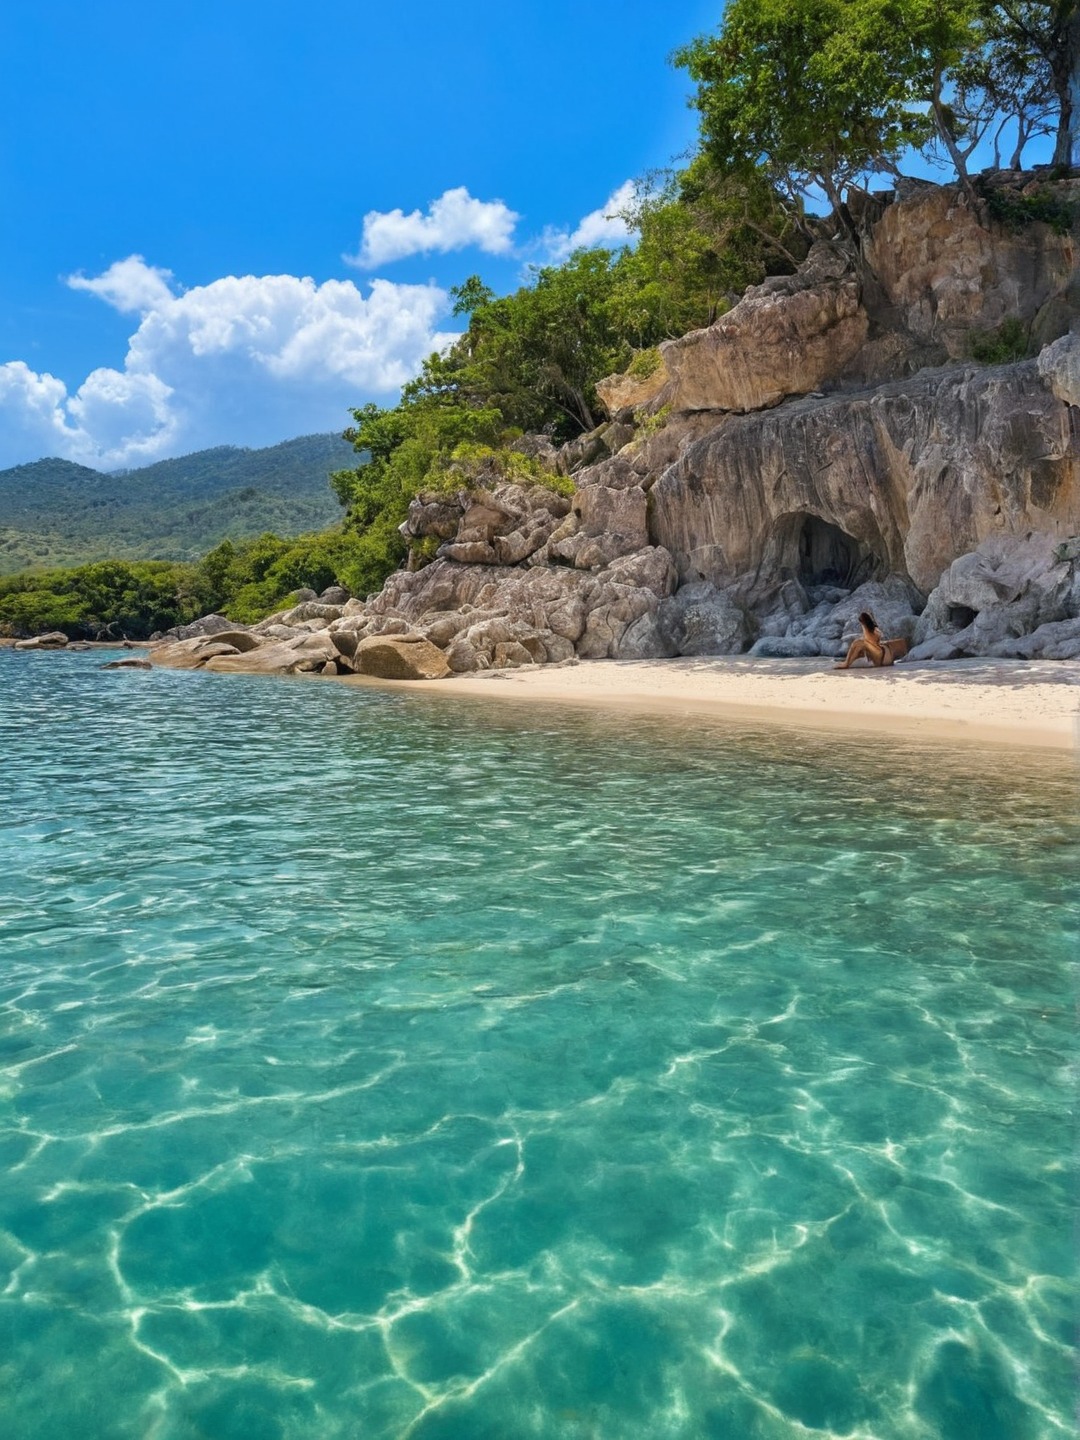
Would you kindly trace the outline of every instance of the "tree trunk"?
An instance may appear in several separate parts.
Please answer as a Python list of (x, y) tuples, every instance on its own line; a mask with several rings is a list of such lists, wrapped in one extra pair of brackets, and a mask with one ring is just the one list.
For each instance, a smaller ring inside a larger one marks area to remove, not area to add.
[(1063, 28), (1061, 46), (1051, 61), (1054, 89), (1060, 103), (1060, 118), (1052, 164), (1064, 167), (1080, 166), (1080, 3), (1075, 3), (1070, 17)]

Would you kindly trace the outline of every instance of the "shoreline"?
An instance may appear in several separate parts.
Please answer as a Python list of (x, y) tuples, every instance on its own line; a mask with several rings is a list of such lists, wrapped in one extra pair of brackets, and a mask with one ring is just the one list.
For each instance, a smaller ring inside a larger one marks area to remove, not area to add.
[(478, 672), (429, 682), (393, 682), (362, 676), (339, 677), (345, 684), (428, 694), (499, 702), (548, 704), (677, 716), (700, 716), (808, 730), (887, 734), (900, 738), (1071, 752), (1080, 747), (1080, 662), (976, 660), (910, 663), (886, 669), (856, 668), (841, 672), (820, 659), (751, 661), (741, 656), (649, 661), (583, 661), (576, 665)]
[[(318, 680), (394, 693), (568, 707), (685, 718), (706, 717), (738, 723), (840, 734), (879, 734), (916, 742), (967, 744), (1080, 754), (1080, 661), (972, 659), (949, 661), (902, 662), (890, 668), (857, 667), (839, 672), (828, 659), (753, 660), (743, 656), (632, 661), (588, 660), (568, 664), (481, 671), (429, 681), (396, 681), (367, 676), (303, 674), (286, 678)], [(152, 659), (150, 641), (81, 642), (80, 651), (132, 651)], [(14, 643), (2, 636), (0, 648)]]

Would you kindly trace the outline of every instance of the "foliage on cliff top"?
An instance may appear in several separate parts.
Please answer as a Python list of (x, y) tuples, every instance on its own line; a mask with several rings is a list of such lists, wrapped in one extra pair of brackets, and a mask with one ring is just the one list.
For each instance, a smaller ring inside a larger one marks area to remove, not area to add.
[(1019, 167), (1026, 144), (1037, 135), (1056, 134), (1054, 164), (1076, 162), (1079, 116), (1075, 112), (1075, 77), (1080, 65), (1080, 6), (1076, 0), (729, 0), (719, 32), (697, 38), (675, 56), (696, 83), (704, 152), (722, 175), (763, 173), (774, 186), (798, 202), (822, 192), (843, 219), (846, 193), (876, 173), (898, 174), (906, 152), (921, 151), (933, 159), (943, 154), (967, 187), (967, 160), (985, 138), (999, 155), (1002, 134), (1010, 130), (1016, 142), (1010, 164)]

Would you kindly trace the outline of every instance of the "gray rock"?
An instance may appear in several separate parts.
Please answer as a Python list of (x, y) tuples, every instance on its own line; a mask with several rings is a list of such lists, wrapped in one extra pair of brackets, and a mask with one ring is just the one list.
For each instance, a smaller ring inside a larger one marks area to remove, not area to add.
[[(1072, 551), (1044, 532), (992, 538), (971, 553), (958, 557), (942, 576), (914, 630), (920, 659), (926, 642), (942, 636), (952, 637), (952, 648), (965, 655), (1007, 654), (1013, 642), (1047, 624), (1069, 618), (1080, 610), (1080, 587), (1075, 560), (1058, 558)], [(936, 653), (924, 658), (944, 658)]]
[(1074, 332), (1063, 336), (1044, 348), (1039, 354), (1037, 363), (1039, 375), (1056, 398), (1074, 407), (1080, 407), (1080, 333)]
[(667, 653), (688, 656), (725, 655), (743, 653), (749, 643), (751, 631), (746, 612), (733, 598), (707, 581), (697, 581), (683, 586), (673, 595), (662, 601), (657, 616), (658, 631)]
[(217, 613), (212, 613), (183, 626), (175, 627), (166, 632), (166, 637), (178, 641), (183, 641), (211, 636), (221, 632), (237, 629), (236, 624), (225, 616)]
[(617, 658), (623, 660), (647, 660), (675, 657), (679, 652), (662, 628), (657, 611), (653, 610), (642, 615), (628, 625), (618, 643)]
[(969, 653), (965, 647), (965, 633), (961, 632), (954, 636), (935, 636), (916, 645), (908, 652), (907, 660), (950, 660), (962, 658)]
[(320, 600), (303, 601), (277, 617), (279, 623), (296, 626), (314, 620), (324, 625), (341, 617), (343, 613), (343, 605), (324, 603)]

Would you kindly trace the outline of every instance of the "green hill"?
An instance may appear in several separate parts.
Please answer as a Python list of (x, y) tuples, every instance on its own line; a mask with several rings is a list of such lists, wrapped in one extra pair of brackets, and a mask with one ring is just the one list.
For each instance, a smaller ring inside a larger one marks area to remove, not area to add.
[(336, 435), (310, 435), (260, 450), (221, 446), (125, 472), (107, 474), (55, 457), (0, 471), (0, 575), (33, 567), (78, 564), (106, 558), (194, 560), (225, 538), (242, 539), (270, 531), (286, 537), (321, 528), (341, 518), (341, 507), (327, 484), (330, 471), (356, 464), (355, 451)]

